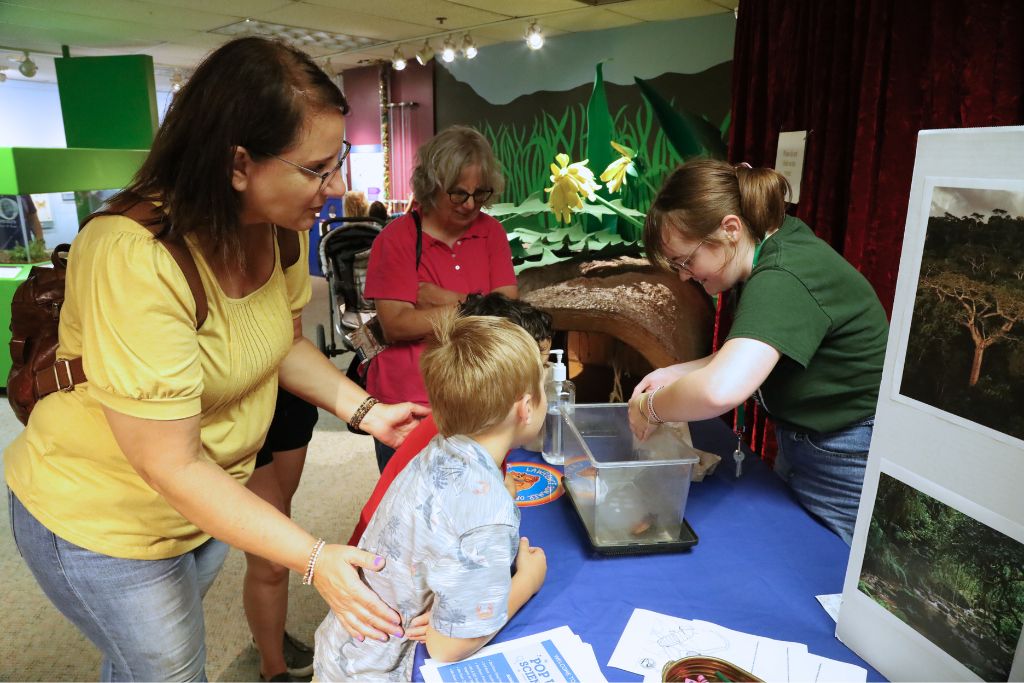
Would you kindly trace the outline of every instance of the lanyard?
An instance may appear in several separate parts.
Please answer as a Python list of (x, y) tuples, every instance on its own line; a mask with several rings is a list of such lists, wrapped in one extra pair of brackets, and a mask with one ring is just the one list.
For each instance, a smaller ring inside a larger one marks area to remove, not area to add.
[[(733, 454), (736, 465), (736, 476), (739, 477), (742, 471), (742, 461), (744, 457), (742, 450), (742, 436), (746, 430), (746, 415), (745, 406), (746, 400), (736, 408), (737, 414), (736, 425), (737, 447)], [(763, 238), (755, 247), (753, 256), (752, 269), (756, 267), (765, 240)]]

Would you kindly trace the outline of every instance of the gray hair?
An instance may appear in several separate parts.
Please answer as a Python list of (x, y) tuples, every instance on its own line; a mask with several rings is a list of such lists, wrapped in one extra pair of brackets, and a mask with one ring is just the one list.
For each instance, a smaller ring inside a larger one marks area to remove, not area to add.
[(454, 186), (465, 169), (473, 164), (480, 167), (483, 184), (481, 188), (492, 189), (494, 193), (484, 206), (491, 206), (504, 189), (505, 181), (489, 143), (485, 137), (475, 129), (465, 126), (452, 126), (439, 133), (422, 145), (417, 152), (416, 164), (412, 174), (412, 184), (414, 197), (425, 213), (435, 209), (438, 193), (444, 193)]

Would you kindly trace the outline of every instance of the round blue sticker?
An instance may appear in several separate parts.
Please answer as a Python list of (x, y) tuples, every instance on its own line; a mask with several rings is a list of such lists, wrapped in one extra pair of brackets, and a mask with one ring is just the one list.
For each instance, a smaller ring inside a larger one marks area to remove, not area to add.
[(515, 484), (516, 492), (515, 502), (518, 507), (525, 507), (540, 505), (557, 499), (564, 493), (561, 484), (562, 473), (558, 469), (544, 464), (524, 462), (507, 463), (507, 471), (511, 476)]

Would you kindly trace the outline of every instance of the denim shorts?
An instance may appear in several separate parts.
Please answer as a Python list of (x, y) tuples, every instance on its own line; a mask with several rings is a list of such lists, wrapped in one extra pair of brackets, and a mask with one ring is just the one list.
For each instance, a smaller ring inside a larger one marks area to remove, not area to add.
[(71, 543), (52, 533), (27, 511), (17, 497), (8, 490), (11, 529), (18, 550), (47, 597), (102, 653), (101, 681), (205, 681), (205, 633), (202, 598), (213, 582), (227, 554), (228, 545), (213, 539), (178, 557), (156, 560), (138, 560), (117, 558), (94, 552)]
[(799, 432), (777, 427), (778, 452), (775, 463), (775, 471), (790, 487), (801, 504), (844, 540), (849, 545), (852, 541), (874, 422), (873, 416), (844, 429), (827, 433)]

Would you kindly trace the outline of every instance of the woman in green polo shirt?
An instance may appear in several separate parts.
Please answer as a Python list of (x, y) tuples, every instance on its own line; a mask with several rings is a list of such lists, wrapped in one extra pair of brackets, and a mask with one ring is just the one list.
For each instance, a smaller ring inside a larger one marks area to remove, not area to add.
[(705, 420), (734, 409), (754, 394), (776, 423), (779, 449), (775, 467), (801, 503), (849, 544), (852, 536), (870, 441), (888, 333), (887, 317), (872, 287), (862, 275), (799, 220), (785, 215), (788, 182), (772, 169), (730, 165), (717, 160), (694, 160), (678, 168), (665, 182), (645, 220), (645, 244), (651, 263), (674, 271), (684, 280), (694, 280), (713, 296), (734, 288), (739, 298), (729, 336), (716, 353), (701, 359), (654, 370), (637, 385), (630, 402), (630, 422), (636, 436), (645, 438), (658, 422)]

